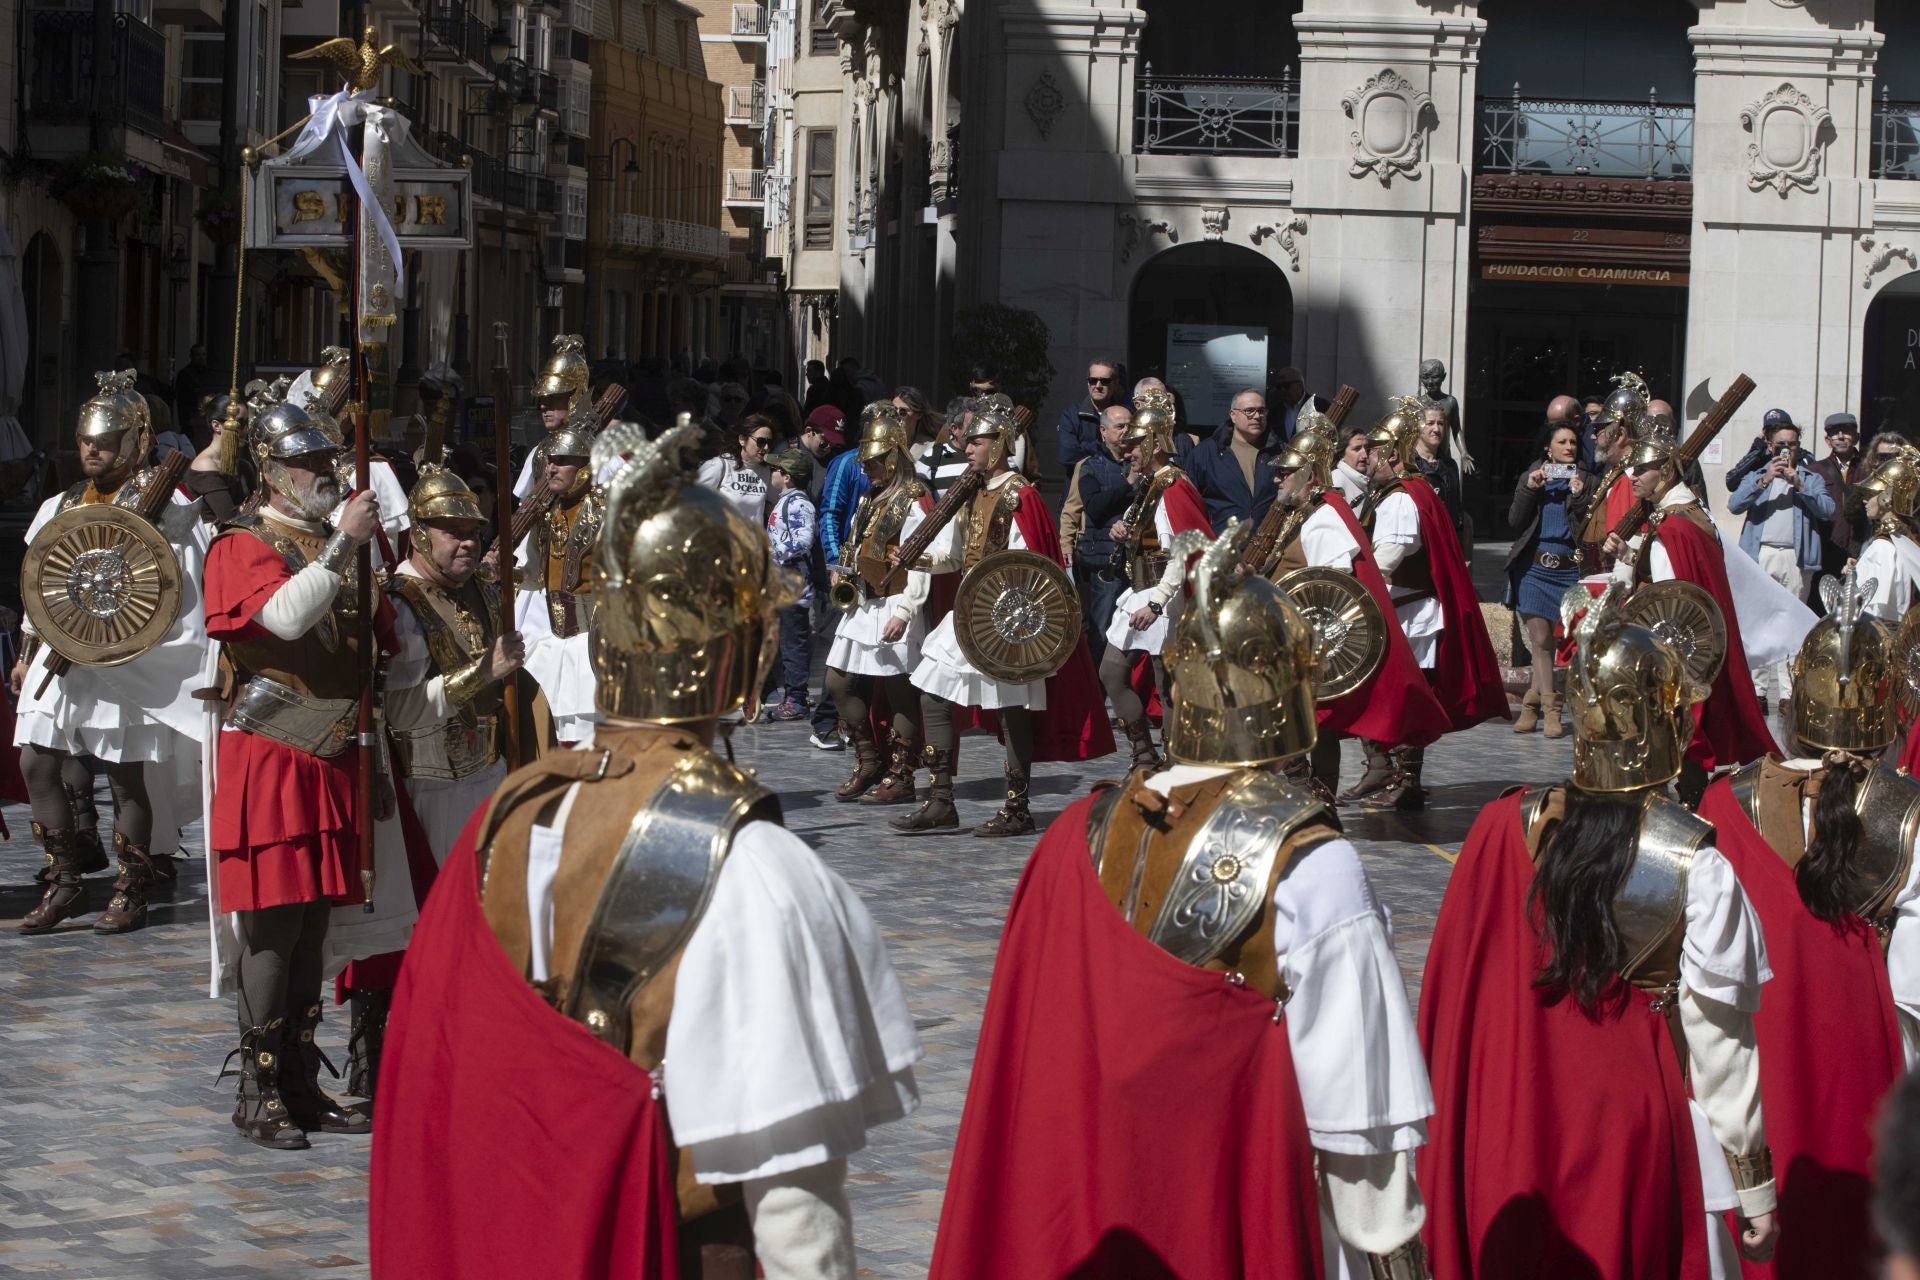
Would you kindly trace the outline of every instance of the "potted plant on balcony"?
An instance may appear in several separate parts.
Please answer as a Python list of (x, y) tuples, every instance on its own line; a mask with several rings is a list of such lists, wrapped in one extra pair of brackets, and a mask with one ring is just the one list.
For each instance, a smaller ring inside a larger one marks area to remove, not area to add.
[(79, 218), (116, 219), (134, 210), (141, 203), (149, 173), (145, 167), (119, 153), (84, 151), (75, 153), (61, 162), (52, 187), (53, 194)]
[(241, 234), (241, 210), (238, 194), (226, 189), (211, 188), (202, 191), (196, 211), (196, 218), (202, 229), (212, 241), (218, 244), (236, 244)]

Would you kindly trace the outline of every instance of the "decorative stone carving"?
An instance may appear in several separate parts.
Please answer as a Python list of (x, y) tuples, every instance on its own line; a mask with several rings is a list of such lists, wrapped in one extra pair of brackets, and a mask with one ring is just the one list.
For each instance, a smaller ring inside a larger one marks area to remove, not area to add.
[(1249, 236), (1254, 244), (1259, 244), (1264, 237), (1276, 236), (1279, 245), (1289, 256), (1291, 270), (1297, 273), (1300, 268), (1299, 249), (1295, 239), (1296, 235), (1304, 235), (1309, 227), (1305, 215), (1295, 215), (1284, 222), (1279, 223), (1265, 222), (1255, 225)]
[(1052, 76), (1050, 70), (1043, 70), (1025, 96), (1024, 106), (1042, 141), (1048, 140), (1054, 120), (1066, 107), (1064, 96)]
[(1221, 241), (1230, 218), (1230, 210), (1225, 207), (1202, 207), (1201, 214), (1205, 241)]
[(1342, 111), (1354, 122), (1348, 139), (1352, 155), (1350, 176), (1359, 177), (1372, 173), (1387, 187), (1396, 172), (1414, 179), (1421, 164), (1425, 133), (1434, 113), (1431, 96), (1390, 68), (1383, 70), (1341, 98)]
[(1878, 244), (1874, 235), (1863, 235), (1858, 242), (1860, 250), (1870, 256), (1862, 277), (1862, 290), (1870, 289), (1873, 276), (1889, 267), (1895, 259), (1905, 260), (1910, 270), (1920, 271), (1920, 255), (1904, 244)]
[(1177, 229), (1168, 220), (1149, 220), (1132, 213), (1123, 211), (1118, 214), (1118, 222), (1121, 229), (1121, 240), (1119, 248), (1119, 259), (1122, 264), (1126, 263), (1143, 240), (1158, 234), (1166, 236), (1170, 243), (1178, 243), (1179, 237)]
[(1783, 83), (1741, 110), (1740, 122), (1753, 136), (1746, 149), (1749, 168), (1748, 180), (1750, 191), (1772, 186), (1783, 199), (1796, 187), (1806, 192), (1816, 191), (1826, 142), (1832, 128), (1829, 111), (1789, 83)]

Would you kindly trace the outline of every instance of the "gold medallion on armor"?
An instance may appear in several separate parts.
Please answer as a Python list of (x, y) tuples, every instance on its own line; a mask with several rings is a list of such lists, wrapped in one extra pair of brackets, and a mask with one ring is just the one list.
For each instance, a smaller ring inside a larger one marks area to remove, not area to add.
[(1324, 703), (1345, 696), (1369, 680), (1382, 662), (1386, 651), (1385, 616), (1374, 596), (1352, 573), (1322, 566), (1295, 569), (1276, 580), (1276, 584), (1313, 628), (1318, 663), (1314, 685), (1315, 702)]
[(1081, 638), (1080, 603), (1071, 581), (1061, 566), (1041, 554), (1024, 550), (1004, 550), (984, 556), (961, 580), (954, 607), (955, 637), (969, 664), (991, 679), (1008, 684), (1024, 684), (1049, 677), (1062, 667)]
[(160, 642), (172, 627), (181, 606), (182, 576), (176, 552), (156, 527), (131, 508), (88, 504), (64, 510), (46, 523), (27, 550), (22, 569), (22, 594), (26, 614), (43, 640), (62, 657), (81, 665), (112, 666), (132, 661)]

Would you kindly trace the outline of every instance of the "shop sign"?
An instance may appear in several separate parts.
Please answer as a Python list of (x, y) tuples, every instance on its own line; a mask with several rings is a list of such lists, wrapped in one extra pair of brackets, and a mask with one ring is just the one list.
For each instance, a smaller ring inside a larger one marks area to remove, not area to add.
[(1514, 263), (1482, 262), (1481, 278), (1486, 280), (1535, 282), (1580, 285), (1618, 285), (1664, 287), (1687, 287), (1689, 272), (1682, 270), (1613, 266), (1596, 264)]

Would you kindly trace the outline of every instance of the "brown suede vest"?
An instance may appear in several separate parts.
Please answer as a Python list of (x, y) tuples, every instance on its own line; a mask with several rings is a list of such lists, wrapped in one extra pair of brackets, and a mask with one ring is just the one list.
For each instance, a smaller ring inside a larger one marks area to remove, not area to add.
[(997, 487), (990, 488), (984, 485), (974, 496), (968, 513), (969, 523), (966, 535), (963, 569), (970, 569), (987, 555), (1007, 548), (1010, 540), (1010, 530), (1021, 493), (1029, 484), (1023, 477), (1015, 475)]
[[(325, 699), (355, 698), (361, 690), (360, 669), (355, 657), (359, 638), (357, 603), (358, 557), (351, 558), (331, 609), (317, 624), (292, 640), (283, 640), (258, 627), (259, 636), (225, 643), (225, 653), (240, 682), (253, 675), (265, 676), (310, 697)], [(333, 531), (307, 532), (260, 516), (242, 517), (219, 536), (253, 536), (282, 556), (290, 571), (296, 574), (320, 555)]]

